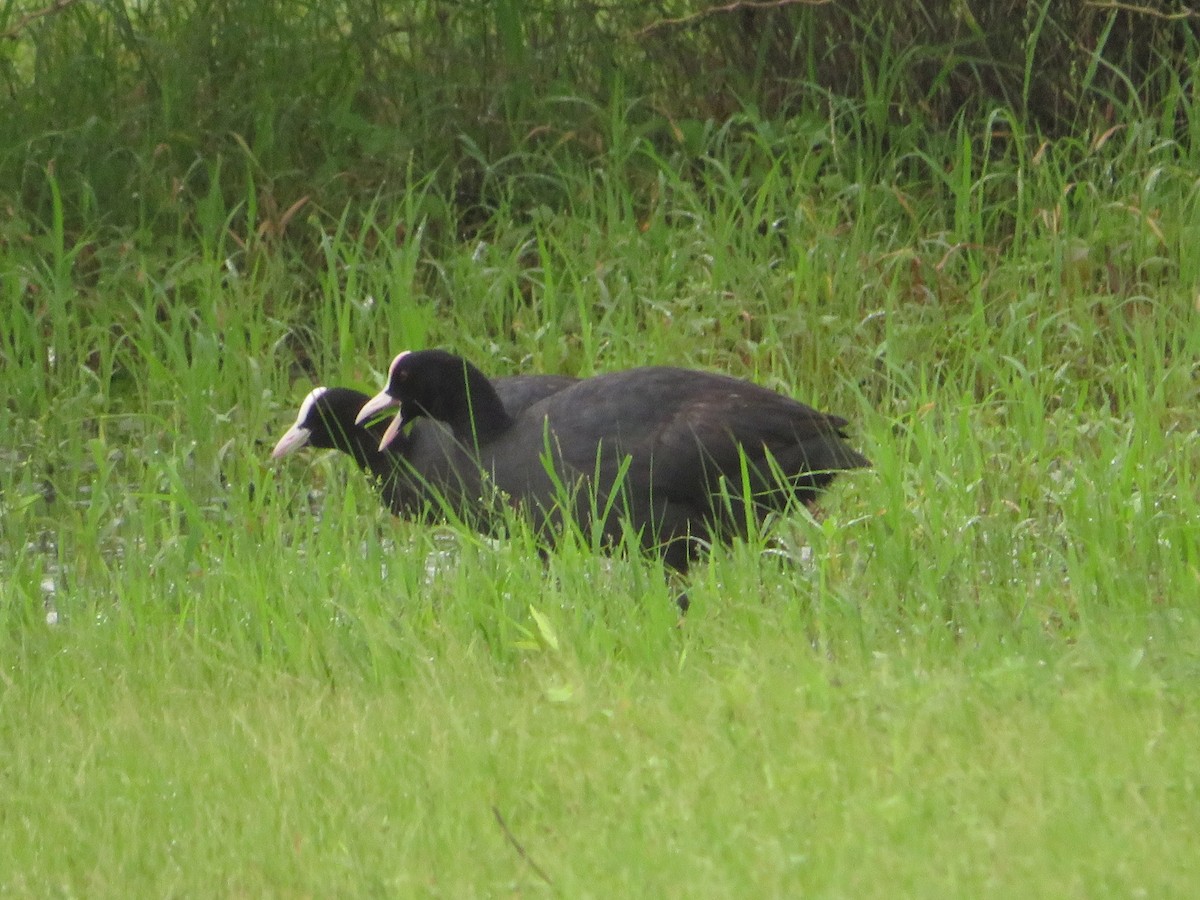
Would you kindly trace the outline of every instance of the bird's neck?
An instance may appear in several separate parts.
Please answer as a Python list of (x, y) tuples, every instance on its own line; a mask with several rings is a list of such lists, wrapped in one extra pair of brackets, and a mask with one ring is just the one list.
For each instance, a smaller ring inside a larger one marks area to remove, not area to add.
[(348, 434), (350, 446), (349, 453), (357, 465), (362, 469), (379, 474), (385, 473), (390, 465), (388, 453), (380, 450), (378, 445), (382, 435), (383, 428), (371, 429), (353, 429)]
[(477, 447), (494, 439), (511, 427), (513, 420), (490, 381), (477, 369), (469, 363), (464, 362), (465, 402), (448, 424), (459, 441), (469, 447)]

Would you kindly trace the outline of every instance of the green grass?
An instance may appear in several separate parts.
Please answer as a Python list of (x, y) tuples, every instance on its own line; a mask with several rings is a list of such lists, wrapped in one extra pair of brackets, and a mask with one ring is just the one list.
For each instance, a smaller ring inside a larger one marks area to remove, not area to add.
[[(403, 203), (345, 210), (299, 209), (285, 227), (306, 236), (295, 245), (265, 232), (263, 194), (226, 208), (216, 166), (187, 233), (68, 228), (61, 212), (0, 243), (0, 352), (6, 395), (0, 414), (0, 749), (0, 889), (8, 896), (473, 896), (510, 893), (574, 896), (1192, 896), (1200, 882), (1193, 837), (1200, 823), (1199, 409), (1196, 377), (1200, 150), (1176, 139), (1195, 115), (1181, 91), (1176, 112), (1044, 143), (1001, 113), (868, 151), (852, 141), (866, 115), (849, 103), (780, 124), (745, 114), (665, 143), (633, 128), (635, 100), (593, 109), (601, 141), (589, 165), (552, 144), (489, 163), (491, 207), (460, 212), (442, 182), (408, 171)], [(346, 460), (315, 455), (272, 467), (267, 454), (313, 382), (373, 388), (399, 348), (450, 345), (495, 374), (540, 371), (586, 374), (649, 362), (694, 365), (748, 377), (846, 416), (875, 469), (841, 478), (818, 517), (791, 515), (697, 568), (682, 624), (659, 563), (564, 546), (544, 563), (519, 525), (508, 542), (390, 519)]]
[[(652, 636), (658, 659), (582, 659), (573, 649), (533, 652), (507, 662), (455, 629), (415, 628), (395, 639), (393, 650), (411, 655), (380, 681), (292, 674), (270, 664), (247, 665), (240, 650), (178, 641), (173, 631), (146, 636), (158, 646), (103, 661), (79, 695), (50, 686), (78, 683), (80, 660), (50, 662), (14, 711), (27, 723), (5, 742), (21, 749), (8, 759), (6, 889), (18, 893), (145, 894), (475, 894), (542, 889), (541, 880), (509, 844), (493, 816), (498, 809), (517, 840), (563, 895), (782, 895), (806, 890), (823, 895), (1187, 895), (1200, 873), (1189, 848), (1194, 815), (1195, 698), (1179, 681), (1195, 679), (1158, 655), (1130, 656), (1127, 646), (1043, 647), (1047, 659), (1034, 658), (1028, 646), (947, 652), (894, 640), (868, 656), (830, 660), (802, 639), (808, 617), (793, 610), (726, 603), (671, 640)], [(568, 618), (559, 634), (560, 648), (586, 641)]]

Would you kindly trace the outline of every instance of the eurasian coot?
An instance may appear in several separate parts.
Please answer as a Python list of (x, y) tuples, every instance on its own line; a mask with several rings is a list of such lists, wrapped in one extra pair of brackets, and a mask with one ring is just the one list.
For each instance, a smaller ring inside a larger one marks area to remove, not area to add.
[[(469, 506), (480, 494), (479, 468), (443, 423), (427, 420), (414, 423), (408, 434), (397, 434), (384, 450), (380, 447), (387, 425), (384, 421), (356, 424), (357, 413), (369, 399), (363, 392), (341, 387), (316, 387), (302, 402), (295, 422), (279, 440), (271, 455), (276, 460), (306, 446), (345, 452), (375, 480), (385, 505), (395, 514), (411, 518), (448, 511), (468, 519), (475, 510)], [(515, 413), (577, 381), (570, 377), (533, 375), (497, 379), (496, 394)]]
[(517, 412), (507, 408), (483, 373), (462, 358), (441, 350), (403, 352), (391, 363), (387, 387), (361, 409), (358, 422), (398, 405), (399, 411), (380, 442), (388, 447), (405, 423), (423, 417), (443, 420), (498, 488), (531, 513), (538, 527), (555, 529), (568, 513), (587, 533), (598, 525), (608, 541), (620, 537), (623, 519), (639, 534), (644, 547), (660, 549), (668, 565), (685, 572), (698, 545), (744, 533), (749, 522), (785, 505), (792, 497), (807, 503), (841, 471), (871, 466), (869, 460), (845, 443), (846, 421), (749, 382), (723, 375), (671, 367), (644, 367), (587, 378)]

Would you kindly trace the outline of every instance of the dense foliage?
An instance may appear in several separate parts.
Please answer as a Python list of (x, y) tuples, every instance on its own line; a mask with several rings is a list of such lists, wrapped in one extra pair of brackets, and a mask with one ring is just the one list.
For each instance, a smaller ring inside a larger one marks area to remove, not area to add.
[[(714, 4), (529, 0), (394, 3), (335, 0), (212, 0), (68, 3), (7, 5), (0, 65), (8, 100), (0, 109), (0, 200), (23, 222), (46, 223), (59, 196), (70, 229), (98, 219), (115, 228), (190, 234), (249, 195), (256, 228), (273, 237), (298, 237), (289, 225), (298, 211), (336, 218), (347, 202), (399, 195), (411, 170), (431, 180), (450, 208), (431, 203), (422, 215), (450, 233), (481, 228), (507, 199), (521, 215), (568, 200), (535, 176), (569, 160), (654, 168), (641, 154), (615, 160), (612, 154), (645, 148), (684, 171), (708, 153), (711, 131), (736, 122), (732, 140), (753, 146), (755, 134), (793, 121), (806, 137), (829, 122), (829, 135), (868, 145), (874, 161), (891, 168), (920, 145), (925, 132), (998, 112), (1019, 122), (1022, 134), (1049, 139), (1122, 125), (1118, 110), (1158, 118), (1182, 141), (1197, 137), (1179, 102), (1192, 88), (1196, 19), (1182, 7), (1015, 0), (912, 1), (854, 0)], [(496, 171), (516, 164), (529, 176), (512, 197), (502, 197)], [(625, 146), (613, 129), (612, 115), (624, 115)]]

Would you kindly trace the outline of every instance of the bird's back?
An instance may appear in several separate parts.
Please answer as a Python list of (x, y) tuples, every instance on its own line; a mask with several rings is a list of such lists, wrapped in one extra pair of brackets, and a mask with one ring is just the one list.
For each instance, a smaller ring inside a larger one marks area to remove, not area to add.
[[(648, 543), (678, 535), (707, 533), (711, 527), (735, 530), (745, 523), (747, 490), (756, 515), (766, 508), (780, 508), (793, 497), (809, 502), (841, 470), (870, 466), (868, 460), (844, 443), (845, 421), (753, 383), (721, 375), (669, 367), (644, 367), (587, 378), (530, 406), (504, 435), (483, 449), (485, 467), (500, 488), (545, 511), (570, 502), (577, 520), (592, 521), (597, 510), (609, 509), (611, 518), (626, 513)], [(563, 498), (563, 489), (582, 493)]]

